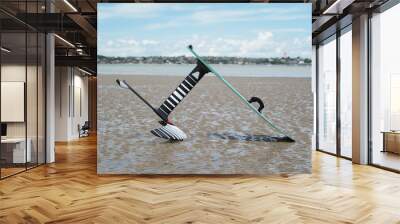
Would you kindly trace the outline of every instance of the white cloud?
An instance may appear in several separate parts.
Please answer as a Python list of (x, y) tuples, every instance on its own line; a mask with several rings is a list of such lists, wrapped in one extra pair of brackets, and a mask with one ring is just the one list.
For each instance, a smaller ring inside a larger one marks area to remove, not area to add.
[(152, 48), (153, 50), (157, 49), (159, 47), (155, 47), (160, 44), (159, 41), (145, 39), (143, 40), (138, 40), (133, 38), (130, 38), (126, 39), (121, 39), (109, 40), (104, 43), (106, 44), (100, 44), (99, 47), (99, 53), (103, 55), (122, 56), (146, 55), (146, 52), (150, 52)]
[(177, 20), (171, 20), (171, 21), (155, 23), (150, 24), (145, 26), (146, 29), (151, 30), (161, 29), (170, 28), (178, 27), (180, 26), (182, 22)]
[(302, 19), (307, 19), (308, 17), (303, 13), (299, 14), (299, 10), (295, 8), (289, 9), (283, 9), (277, 10), (265, 8), (259, 8), (261, 9), (249, 10), (247, 9), (243, 10), (213, 10), (211, 9), (194, 12), (190, 18), (195, 22), (204, 24), (215, 23), (233, 22), (246, 21), (259, 21), (263, 20), (276, 21), (282, 21)]
[(261, 31), (251, 38), (211, 38), (207, 36), (192, 35), (191, 37), (172, 40), (155, 40), (147, 39), (141, 40), (132, 38), (128, 39), (109, 40), (104, 44), (99, 44), (99, 54), (103, 55), (124, 56), (169, 56), (190, 55), (185, 47), (190, 44), (193, 45), (198, 52), (203, 55), (216, 56), (229, 56), (252, 57), (279, 57), (284, 55), (309, 57), (311, 49), (306, 48), (311, 45), (309, 35), (305, 38), (295, 37), (285, 41), (277, 40), (273, 32), (269, 31)]
[(191, 17), (191, 18), (194, 22), (206, 24), (210, 23), (221, 22), (236, 21), (240, 21), (247, 20), (249, 16), (254, 15), (254, 12), (253, 12), (249, 10), (205, 10), (203, 11), (198, 11), (193, 13)]
[(142, 44), (145, 45), (157, 45), (159, 42), (158, 41), (150, 40), (142, 40)]
[[(134, 4), (125, 3), (115, 4), (103, 3), (99, 3), (98, 18), (102, 20), (113, 18), (150, 18), (158, 16), (158, 14), (164, 8), (157, 4), (140, 3)], [(106, 6), (106, 8), (101, 8)]]
[(189, 8), (185, 6), (187, 4), (171, 3), (134, 3), (136, 4), (128, 3), (98, 3), (98, 19), (123, 18), (134, 18), (132, 19), (141, 18), (152, 18), (159, 17), (161, 13), (166, 12), (170, 13), (173, 12), (180, 12), (180, 13), (189, 11), (187, 9), (195, 10), (199, 10), (206, 9), (209, 7), (204, 7), (200, 5), (196, 7)]
[[(239, 22), (249, 22), (272, 21), (285, 21), (305, 19), (311, 19), (311, 17), (304, 14), (301, 10), (294, 8), (276, 10), (267, 8), (262, 8), (253, 10), (243, 9), (236, 9), (228, 10), (214, 9), (211, 7), (203, 7), (201, 6), (188, 8), (182, 5), (176, 4), (169, 4), (169, 7), (163, 7), (159, 4), (134, 4), (140, 7), (128, 7), (123, 4), (118, 4), (114, 7), (106, 10), (101, 10), (98, 12), (103, 12), (98, 18), (106, 19), (112, 17), (145, 18), (158, 18), (162, 12), (166, 12), (170, 13), (177, 12), (177, 15), (166, 20), (161, 20), (145, 26), (145, 28), (150, 30), (171, 28), (190, 25), (204, 25), (216, 23)], [(287, 29), (286, 32), (295, 32), (297, 29)], [(185, 11), (184, 15), (181, 11)]]

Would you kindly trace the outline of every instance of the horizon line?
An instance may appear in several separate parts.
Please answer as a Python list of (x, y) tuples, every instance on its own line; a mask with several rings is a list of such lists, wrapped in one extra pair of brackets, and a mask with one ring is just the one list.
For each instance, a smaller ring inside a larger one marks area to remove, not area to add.
[[(237, 58), (245, 58), (258, 59), (275, 58), (296, 58), (311, 59), (311, 57), (293, 56), (285, 56), (287, 57), (282, 56), (266, 57), (252, 57), (246, 56), (248, 57), (238, 56), (209, 56), (203, 55), (200, 57), (220, 57)], [(179, 57), (196, 58), (193, 56), (187, 56), (183, 55), (173, 56), (162, 56), (158, 55), (144, 56), (117, 56), (101, 55), (97, 55), (98, 58), (99, 56), (106, 57), (118, 57), (122, 58), (133, 57)]]

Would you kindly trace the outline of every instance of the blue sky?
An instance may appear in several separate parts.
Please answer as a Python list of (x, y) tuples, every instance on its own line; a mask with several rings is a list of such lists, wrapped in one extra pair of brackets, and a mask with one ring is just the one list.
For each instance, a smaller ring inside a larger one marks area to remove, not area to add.
[(265, 57), (297, 56), (311, 57), (311, 4), (270, 4), (264, 3), (222, 4), (154, 4), (144, 3), (140, 4), (122, 3), (99, 3), (98, 8), (98, 54), (109, 56), (167, 56), (190, 55), (185, 46), (192, 44), (201, 55), (216, 56)]

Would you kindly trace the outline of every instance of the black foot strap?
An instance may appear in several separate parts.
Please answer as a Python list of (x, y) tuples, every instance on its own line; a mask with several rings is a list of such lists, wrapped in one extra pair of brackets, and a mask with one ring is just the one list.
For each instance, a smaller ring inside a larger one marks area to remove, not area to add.
[(258, 111), (261, 113), (262, 109), (264, 108), (264, 104), (262, 100), (260, 98), (256, 97), (251, 97), (250, 100), (247, 101), (250, 103), (257, 102), (259, 105)]

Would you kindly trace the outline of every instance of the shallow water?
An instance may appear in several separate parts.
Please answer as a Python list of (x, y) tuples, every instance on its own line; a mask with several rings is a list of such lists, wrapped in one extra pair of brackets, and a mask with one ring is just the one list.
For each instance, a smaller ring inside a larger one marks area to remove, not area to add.
[(207, 75), (178, 106), (171, 115), (172, 122), (188, 135), (188, 140), (176, 143), (172, 143), (151, 135), (150, 130), (159, 127), (158, 118), (148, 107), (129, 91), (118, 88), (114, 80), (120, 78), (125, 79), (146, 99), (158, 107), (184, 77), (163, 76), (117, 75), (100, 75), (98, 79), (98, 137), (98, 173), (155, 174), (258, 174), (299, 173), (310, 172), (312, 121), (313, 109), (312, 105), (311, 82), (310, 78), (294, 78), (226, 77), (246, 98), (257, 96), (264, 100), (265, 107), (263, 111), (277, 126), (281, 127), (295, 139), (296, 143), (283, 143), (256, 141), (243, 141), (227, 138), (216, 138), (212, 134), (251, 135), (275, 135), (262, 120), (235, 96), (223, 83), (212, 76)]
[[(261, 77), (301, 77), (305, 78), (310, 77), (311, 66), (307, 65), (267, 65), (261, 64), (257, 65), (219, 64), (215, 65), (212, 65), (216, 70), (225, 76)], [(98, 74), (111, 75), (115, 74), (124, 75), (145, 75), (168, 76), (185, 76), (196, 66), (192, 64), (98, 64)]]

